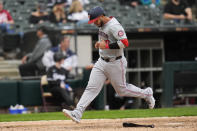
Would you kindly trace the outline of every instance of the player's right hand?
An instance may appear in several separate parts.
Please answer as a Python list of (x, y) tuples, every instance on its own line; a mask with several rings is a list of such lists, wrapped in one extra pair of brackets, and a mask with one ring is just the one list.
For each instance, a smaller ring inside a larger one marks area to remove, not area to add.
[(98, 49), (100, 45), (100, 43), (98, 42), (95, 43), (95, 48)]

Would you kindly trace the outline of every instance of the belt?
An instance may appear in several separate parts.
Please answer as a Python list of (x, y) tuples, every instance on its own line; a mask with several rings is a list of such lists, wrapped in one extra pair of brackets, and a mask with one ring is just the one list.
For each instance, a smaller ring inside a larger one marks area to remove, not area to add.
[(107, 62), (111, 62), (122, 58), (122, 56), (119, 56), (114, 59), (110, 58), (112, 59), (108, 58), (101, 57), (101, 59)]

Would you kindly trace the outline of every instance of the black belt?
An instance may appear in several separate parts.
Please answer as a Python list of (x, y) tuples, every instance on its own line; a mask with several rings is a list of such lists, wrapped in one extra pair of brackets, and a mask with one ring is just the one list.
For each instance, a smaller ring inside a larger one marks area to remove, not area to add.
[[(100, 58), (107, 62), (110, 62), (110, 58), (106, 58), (102, 57)], [(121, 57), (123, 56), (119, 56), (114, 59), (116, 60), (123, 58)]]

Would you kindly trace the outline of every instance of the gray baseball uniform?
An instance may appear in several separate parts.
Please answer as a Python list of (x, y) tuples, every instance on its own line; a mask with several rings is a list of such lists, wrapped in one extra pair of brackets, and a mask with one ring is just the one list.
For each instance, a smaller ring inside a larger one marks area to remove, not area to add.
[[(144, 98), (151, 95), (149, 91), (145, 89), (141, 89), (131, 84), (127, 84), (126, 81), (125, 75), (127, 66), (127, 62), (125, 57), (124, 56), (123, 48), (125, 47), (121, 40), (126, 39), (127, 39), (126, 33), (121, 25), (115, 18), (111, 18), (111, 20), (101, 27), (99, 29), (99, 41), (104, 40), (110, 44), (111, 43), (117, 42), (117, 43), (120, 48), (121, 49), (99, 49), (100, 58), (98, 60), (95, 64), (91, 72), (88, 84), (75, 110), (74, 111), (76, 115), (80, 118), (81, 118), (83, 113), (86, 108), (100, 92), (106, 79), (108, 78), (113, 86), (116, 92), (121, 96), (135, 97)], [(109, 59), (106, 62), (105, 59)]]

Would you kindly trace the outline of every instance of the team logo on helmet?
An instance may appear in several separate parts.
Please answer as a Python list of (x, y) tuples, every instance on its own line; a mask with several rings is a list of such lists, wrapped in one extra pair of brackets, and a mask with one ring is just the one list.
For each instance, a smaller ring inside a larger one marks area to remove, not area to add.
[(121, 29), (118, 33), (118, 36), (122, 37), (124, 34), (124, 33)]

